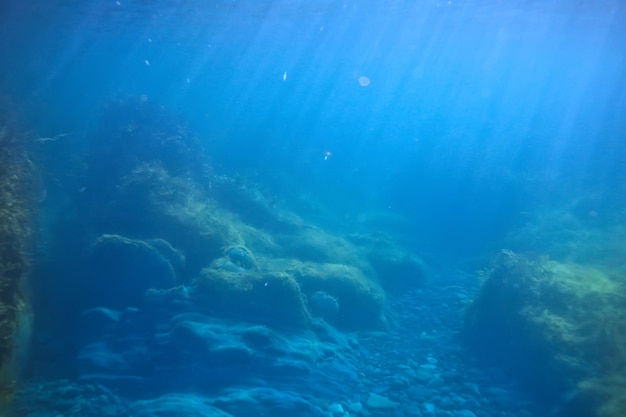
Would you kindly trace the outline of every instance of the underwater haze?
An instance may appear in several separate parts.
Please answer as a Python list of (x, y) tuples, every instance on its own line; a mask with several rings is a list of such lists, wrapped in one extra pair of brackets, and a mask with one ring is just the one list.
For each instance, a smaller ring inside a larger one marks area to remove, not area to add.
[[(624, 11), (619, 2), (516, 1), (318, 2), (114, 2), (33, 2), (4, 4), (2, 73), (5, 91), (20, 97), (20, 106), (35, 116), (37, 132), (44, 136), (61, 133), (83, 136), (94, 129), (104, 100), (123, 95), (145, 96), (181, 116), (207, 143), (213, 163), (230, 171), (255, 173), (274, 183), (287, 198), (299, 192), (314, 193), (314, 198), (336, 203), (350, 217), (353, 199), (409, 217), (419, 233), (443, 235), (435, 243), (438, 250), (475, 249), (478, 234), (483, 242), (500, 236), (527, 209), (525, 189), (576, 193), (576, 186), (623, 185), (624, 86)], [(359, 77), (367, 77), (370, 85), (360, 86)]]
[(0, 141), (11, 131), (26, 144), (34, 172), (31, 193), (35, 234), (28, 255), (33, 264), (19, 297), (23, 302), (16, 319), (14, 365), (0, 380), (0, 389), (12, 380), (2, 411), (17, 416), (216, 416), (617, 417), (626, 412), (626, 169), (626, 6), (622, 1), (534, 0), (343, 0), (91, 1), (32, 0), (0, 3)]

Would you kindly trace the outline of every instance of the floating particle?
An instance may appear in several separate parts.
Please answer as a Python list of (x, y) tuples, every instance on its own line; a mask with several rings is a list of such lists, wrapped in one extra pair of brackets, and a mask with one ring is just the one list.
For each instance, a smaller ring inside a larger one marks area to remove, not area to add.
[(359, 84), (363, 87), (365, 87), (369, 86), (371, 81), (370, 80), (367, 76), (360, 76), (358, 80)]
[(287, 77), (287, 73), (286, 70), (283, 74), (283, 78), (282, 76), (283, 81), (286, 81)]
[(150, 64), (149, 60), (146, 59), (144, 62), (146, 66), (150, 66)]

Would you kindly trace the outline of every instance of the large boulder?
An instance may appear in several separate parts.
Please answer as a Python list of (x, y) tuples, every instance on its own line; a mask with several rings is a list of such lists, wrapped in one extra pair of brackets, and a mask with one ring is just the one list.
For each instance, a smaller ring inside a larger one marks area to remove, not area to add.
[(385, 319), (383, 310), (385, 297), (382, 289), (359, 269), (350, 265), (330, 263), (301, 262), (294, 260), (277, 260), (276, 265), (280, 265), (286, 273), (293, 277), (306, 297), (309, 313), (322, 318), (341, 329), (351, 330), (378, 327), (385, 325)]
[(235, 264), (227, 266), (218, 263), (212, 267), (204, 268), (193, 283), (190, 296), (197, 310), (218, 317), (235, 318), (254, 323), (261, 323), (271, 325), (275, 327), (306, 327), (310, 319), (300, 287), (293, 277), (288, 274), (279, 272), (262, 272), (255, 269), (247, 270)]
[(237, 229), (238, 223), (231, 214), (220, 209), (213, 200), (194, 183), (180, 177), (173, 176), (166, 170), (157, 164), (144, 163), (140, 165), (121, 180), (114, 194), (109, 196), (111, 200), (101, 209), (95, 209), (94, 227), (107, 233), (116, 233), (143, 237), (158, 236), (167, 240), (184, 252), (186, 259), (185, 277), (194, 276), (214, 259), (220, 256), (224, 247), (231, 242), (241, 242)]
[(626, 414), (626, 347), (626, 291), (624, 277), (612, 276), (596, 269), (573, 264), (564, 264), (541, 258), (533, 259), (508, 251), (502, 251), (489, 271), (476, 299), (470, 304), (466, 312), (465, 337), (471, 347), (487, 360), (504, 368), (529, 385), (541, 400), (564, 416), (591, 416), (616, 417)]

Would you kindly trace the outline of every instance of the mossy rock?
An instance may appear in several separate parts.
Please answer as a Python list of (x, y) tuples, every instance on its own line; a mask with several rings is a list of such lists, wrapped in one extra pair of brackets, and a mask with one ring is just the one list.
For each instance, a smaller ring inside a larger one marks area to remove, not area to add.
[(172, 176), (161, 167), (148, 164), (142, 164), (124, 178), (115, 195), (110, 196), (112, 201), (102, 210), (94, 220), (97, 229), (103, 232), (145, 237), (156, 236), (162, 237), (185, 253), (186, 260), (184, 278), (194, 276), (214, 259), (220, 257), (225, 247), (241, 241), (237, 228), (239, 224), (232, 214), (219, 209), (207, 195), (193, 184), (181, 178)]
[[(616, 409), (616, 405), (606, 408), (599, 398), (607, 398), (606, 392), (597, 389), (596, 375), (610, 375), (626, 370), (626, 292), (621, 278), (608, 275), (596, 269), (578, 265), (558, 263), (544, 258), (531, 259), (509, 251), (502, 251), (489, 271), (476, 298), (466, 310), (465, 340), (489, 361), (495, 362), (529, 383), (529, 387), (542, 387), (536, 394), (549, 405), (583, 413), (570, 415), (590, 415), (580, 411), (595, 408), (594, 414), (601, 409)], [(560, 403), (566, 392), (571, 404)], [(611, 401), (615, 402), (615, 396), (611, 396)]]
[(408, 290), (422, 287), (426, 280), (426, 275), (424, 265), (421, 259), (414, 254), (408, 251), (399, 245), (390, 237), (381, 233), (374, 234), (354, 234), (349, 236), (349, 239), (360, 247), (363, 254), (373, 269), (377, 276), (380, 284), (385, 290), (391, 293), (400, 293)]
[(575, 198), (563, 202), (557, 205), (547, 205), (526, 213), (526, 222), (523, 226), (512, 231), (507, 238), (507, 245), (513, 249), (533, 248), (535, 252), (546, 254), (552, 258), (564, 262), (595, 266), (605, 270), (611, 269), (626, 275), (626, 247), (623, 243), (626, 239), (626, 212), (623, 208), (623, 193), (613, 187), (602, 189), (596, 189), (590, 194), (577, 194)]
[[(587, 379), (579, 384), (579, 390), (578, 401), (574, 403), (576, 408), (580, 408), (591, 409), (594, 415), (598, 417), (621, 417), (626, 416), (626, 367), (617, 372)], [(573, 415), (577, 411), (572, 410), (568, 415)]]
[(292, 212), (282, 209), (276, 200), (268, 193), (262, 191), (260, 185), (251, 183), (242, 177), (214, 176), (212, 182), (212, 193), (219, 202), (222, 207), (234, 212), (246, 223), (274, 234), (289, 232), (296, 232), (303, 224), (302, 220)]
[(192, 300), (199, 311), (221, 317), (228, 317), (240, 319), (253, 323), (259, 323), (271, 325), (275, 327), (292, 327), (303, 328), (308, 325), (310, 318), (305, 306), (300, 287), (293, 277), (285, 273), (276, 273), (244, 270), (236, 272), (210, 267), (202, 270), (200, 274), (194, 281), (190, 290)]
[(343, 237), (334, 235), (312, 225), (306, 225), (298, 229), (297, 233), (280, 235), (275, 236), (275, 239), (282, 249), (281, 254), (282, 258), (292, 258), (304, 261), (323, 263), (342, 263), (354, 265), (362, 269), (367, 267), (367, 263), (360, 253), (358, 248), (352, 243)]
[(338, 310), (333, 324), (340, 328), (352, 330), (382, 326), (385, 321), (383, 310), (385, 297), (381, 288), (374, 282), (366, 278), (362, 271), (355, 267), (342, 264), (303, 262), (292, 260), (283, 260), (276, 263), (273, 267), (280, 267), (297, 281), (302, 291), (310, 302), (317, 293), (321, 292), (337, 300)]

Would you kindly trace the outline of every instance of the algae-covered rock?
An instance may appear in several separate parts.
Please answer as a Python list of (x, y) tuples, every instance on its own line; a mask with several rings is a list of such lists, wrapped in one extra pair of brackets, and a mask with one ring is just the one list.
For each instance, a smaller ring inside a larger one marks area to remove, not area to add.
[(323, 319), (329, 323), (336, 323), (339, 311), (339, 303), (337, 299), (324, 291), (317, 291), (308, 297), (307, 302), (308, 309), (313, 317), (318, 317)]
[(224, 250), (224, 255), (225, 260), (235, 266), (244, 270), (258, 270), (259, 268), (255, 258), (251, 251), (246, 247), (241, 245), (231, 246)]
[(581, 382), (578, 387), (580, 389), (577, 400), (570, 409), (578, 406), (581, 401), (585, 405), (590, 403), (593, 408), (594, 415), (601, 417), (620, 417), (626, 415), (626, 369), (623, 368), (619, 370), (602, 376), (589, 378)]
[(240, 242), (236, 227), (237, 223), (232, 215), (219, 209), (214, 202), (194, 183), (172, 175), (161, 166), (152, 164), (142, 164), (125, 176), (107, 206), (98, 212), (98, 217), (95, 222), (104, 232), (146, 237), (158, 236), (167, 240), (186, 254), (186, 276), (193, 276), (214, 259), (221, 256), (224, 248), (231, 242)]
[[(194, 281), (192, 295), (199, 309), (219, 316), (238, 317), (254, 322), (268, 322), (278, 325), (286, 325), (307, 326), (311, 316), (320, 318), (340, 328), (349, 329), (359, 329), (380, 326), (385, 322), (383, 311), (384, 294), (378, 285), (367, 278), (357, 267), (340, 264), (319, 263), (280, 259), (263, 259), (264, 268), (259, 270), (255, 263), (250, 262), (252, 254), (241, 247), (236, 247), (234, 262), (229, 255), (233, 248), (228, 248), (225, 252), (225, 256), (214, 261), (210, 267), (203, 269), (199, 277)], [(240, 263), (236, 262), (242, 255), (245, 262)]]
[(313, 225), (303, 225), (295, 233), (276, 235), (276, 241), (282, 248), (281, 257), (298, 259), (302, 261), (306, 261), (322, 263), (342, 263), (354, 265), (362, 269), (367, 267), (367, 262), (360, 252), (360, 248), (341, 236), (335, 235)]
[(264, 323), (279, 327), (304, 327), (308, 324), (309, 316), (298, 283), (289, 274), (246, 270), (238, 271), (214, 268), (205, 268), (193, 282), (192, 300), (199, 311), (222, 317), (232, 317), (255, 323)]
[(542, 206), (525, 214), (527, 220), (523, 227), (514, 229), (507, 238), (507, 246), (514, 250), (529, 248), (536, 252), (549, 255), (553, 259), (561, 260), (565, 262), (596, 266), (626, 273), (626, 212), (623, 208), (623, 193), (609, 187), (605, 189), (595, 190), (589, 194), (577, 192), (575, 197), (559, 204)]
[(206, 179), (210, 177), (211, 171), (201, 141), (187, 129), (180, 117), (159, 103), (144, 96), (132, 96), (111, 100), (105, 104), (101, 117), (98, 130), (95, 134), (85, 138), (87, 144), (84, 159), (86, 170), (84, 181), (85, 193), (99, 202), (108, 203), (122, 179), (143, 163), (159, 166), (173, 177), (180, 178), (189, 178), (197, 184), (206, 184)]
[(303, 225), (302, 220), (292, 212), (280, 208), (276, 198), (271, 196), (271, 193), (263, 192), (258, 184), (251, 183), (242, 177), (215, 176), (211, 184), (212, 194), (224, 208), (237, 213), (244, 222), (258, 228), (262, 228), (269, 232), (274, 233), (294, 232)]
[(364, 256), (369, 262), (378, 277), (378, 280), (382, 287), (389, 292), (396, 293), (423, 286), (425, 282), (425, 274), (423, 262), (414, 254), (399, 245), (386, 235), (378, 233), (379, 234), (354, 234), (349, 236), (351, 241), (358, 244)]
[(189, 279), (220, 255), (225, 245), (241, 242), (232, 223), (232, 216), (220, 209), (211, 196), (213, 177), (201, 141), (187, 130), (178, 117), (159, 104), (144, 97), (129, 97), (107, 103), (99, 129), (95, 134), (85, 139), (85, 150), (81, 156), (82, 169), (67, 175), (80, 177), (81, 192), (72, 194), (74, 206), (67, 209), (69, 213), (76, 211), (76, 217), (66, 229), (81, 225), (80, 229), (73, 231), (79, 235), (88, 229), (96, 234), (117, 234), (145, 239), (156, 236), (166, 240), (186, 254), (184, 277)]
[[(623, 278), (608, 275), (596, 269), (572, 264), (563, 264), (545, 259), (532, 259), (507, 251), (502, 251), (489, 271), (478, 295), (466, 311), (465, 337), (479, 354), (505, 368), (527, 382), (545, 402), (554, 407), (562, 407), (562, 415), (575, 416), (601, 415), (605, 417), (623, 415), (601, 410), (618, 409), (626, 389), (623, 381), (613, 375), (624, 375), (626, 368), (626, 297)], [(569, 398), (564, 404), (562, 398)]]
[[(320, 297), (320, 291), (337, 302), (337, 310), (335, 316), (331, 323), (341, 328), (348, 329), (359, 329), (380, 326), (385, 322), (383, 311), (384, 301), (384, 292), (376, 283), (366, 278), (362, 271), (355, 267), (341, 264), (302, 262), (292, 260), (277, 263), (298, 282), (302, 291), (307, 297), (310, 308), (315, 309), (319, 307), (316, 303)], [(329, 300), (326, 296), (325, 314), (330, 314)]]

